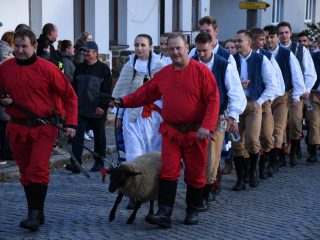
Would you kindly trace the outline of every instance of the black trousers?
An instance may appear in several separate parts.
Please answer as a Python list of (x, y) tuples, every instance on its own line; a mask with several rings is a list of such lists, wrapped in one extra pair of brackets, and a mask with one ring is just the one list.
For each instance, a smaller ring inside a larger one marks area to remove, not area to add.
[[(104, 157), (105, 156), (106, 144), (106, 139), (105, 126), (106, 118), (91, 118), (80, 116), (78, 118), (78, 125), (76, 134), (74, 138), (77, 142), (79, 142), (83, 144), (84, 138), (84, 134), (87, 128), (89, 127), (93, 130), (94, 136), (94, 151)], [(82, 152), (83, 154), (83, 148), (78, 144), (74, 142), (72, 144), (72, 150), (76, 158), (81, 162)], [(96, 162), (97, 161), (102, 160), (95, 157)]]

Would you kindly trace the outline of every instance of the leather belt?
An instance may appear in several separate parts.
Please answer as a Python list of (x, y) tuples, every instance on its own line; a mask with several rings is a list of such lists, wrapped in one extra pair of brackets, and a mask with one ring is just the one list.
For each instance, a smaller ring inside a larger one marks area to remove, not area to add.
[[(43, 125), (43, 123), (38, 121), (37, 119), (19, 119), (11, 117), (11, 122), (16, 124), (25, 126), (30, 127), (34, 127), (38, 126)], [(52, 115), (51, 117), (43, 118), (41, 119), (47, 120), (51, 122), (56, 122), (55, 118)]]
[(179, 124), (171, 122), (166, 121), (166, 123), (178, 131), (182, 133), (188, 133), (186, 132), (196, 131), (200, 128), (201, 124), (202, 123), (187, 123)]

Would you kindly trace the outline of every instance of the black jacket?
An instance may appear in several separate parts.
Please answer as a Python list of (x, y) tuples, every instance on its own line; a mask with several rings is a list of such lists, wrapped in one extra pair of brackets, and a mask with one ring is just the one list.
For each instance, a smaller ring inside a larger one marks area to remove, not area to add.
[[(98, 60), (97, 62), (92, 65), (89, 65), (85, 62), (84, 62), (77, 66), (74, 75), (72, 84), (76, 93), (78, 97), (78, 112), (80, 116), (93, 118), (97, 118), (106, 117), (107, 112), (109, 105), (109, 98), (106, 97), (105, 94), (111, 95), (112, 89), (112, 81), (110, 69), (107, 65), (103, 63)], [(95, 112), (97, 107), (102, 108), (106, 113), (102, 116), (98, 116)]]
[(75, 70), (75, 66), (72, 60), (72, 57), (67, 54), (66, 52), (58, 51), (57, 51), (59, 55), (63, 61), (63, 71), (64, 73), (72, 84), (74, 72)]

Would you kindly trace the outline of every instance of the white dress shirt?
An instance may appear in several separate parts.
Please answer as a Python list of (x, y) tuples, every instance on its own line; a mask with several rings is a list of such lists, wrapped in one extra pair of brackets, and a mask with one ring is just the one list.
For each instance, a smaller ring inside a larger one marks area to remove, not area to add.
[[(239, 115), (242, 114), (246, 107), (247, 101), (244, 93), (242, 90), (242, 86), (240, 80), (239, 75), (234, 72), (232, 67), (230, 63), (229, 63), (226, 69), (224, 81), (225, 86), (227, 91), (228, 99), (227, 111), (226, 115), (235, 119), (236, 122), (239, 122)], [(214, 54), (212, 54), (212, 59), (208, 62), (202, 62), (200, 59), (199, 61), (204, 64), (211, 70), (214, 65)]]
[[(303, 49), (302, 64), (304, 69), (303, 73), (304, 81), (306, 88), (306, 92), (310, 93), (311, 90), (315, 83), (317, 79), (316, 71), (314, 65), (310, 52), (304, 46)], [(290, 43), (287, 45), (282, 45), (290, 50), (292, 44), (291, 40)], [(295, 55), (297, 54), (298, 48), (298, 47), (296, 49)]]
[[(260, 106), (266, 101), (274, 98), (275, 93), (278, 91), (277, 89), (276, 74), (274, 69), (271, 63), (267, 58), (267, 57), (263, 56), (263, 59), (261, 73), (263, 81), (265, 88), (261, 95), (260, 95), (256, 101)], [(247, 82), (245, 81), (250, 80), (252, 79), (248, 79), (248, 68), (247, 61), (250, 57), (252, 53), (251, 49), (249, 55), (245, 57), (244, 57), (240, 55), (241, 72), (240, 77), (242, 82)], [(246, 96), (249, 96), (249, 89), (244, 89)]]
[[(280, 96), (283, 96), (285, 92), (285, 86), (284, 81), (281, 70), (276, 60), (272, 54), (270, 60), (271, 63), (274, 68), (276, 76), (277, 90), (278, 91), (274, 94), (274, 98), (270, 99), (272, 101), (276, 98)], [(257, 51), (257, 52), (261, 54), (262, 54), (259, 48)]]
[[(298, 60), (292, 52), (290, 50), (290, 60), (289, 64), (292, 77), (292, 83), (293, 87), (292, 96), (293, 99), (300, 101), (300, 97), (306, 92), (306, 87), (303, 80), (303, 76), (300, 65)], [(269, 50), (276, 59), (276, 57), (279, 51), (279, 44), (273, 51)]]

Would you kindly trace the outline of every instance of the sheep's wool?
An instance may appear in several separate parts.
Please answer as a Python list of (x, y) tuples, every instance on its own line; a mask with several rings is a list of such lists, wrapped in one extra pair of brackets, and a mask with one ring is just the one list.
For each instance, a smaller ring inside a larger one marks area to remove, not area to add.
[(161, 152), (154, 152), (152, 153), (148, 153), (138, 157), (134, 160), (122, 163), (120, 167), (136, 173), (141, 172), (142, 174), (131, 177), (127, 180), (125, 187), (119, 189), (120, 192), (127, 196), (134, 197), (138, 198), (140, 201), (144, 202), (152, 200), (158, 200), (158, 184), (161, 165)]

